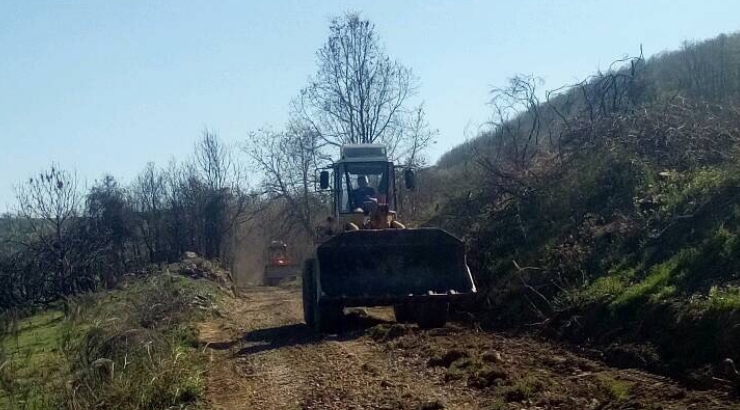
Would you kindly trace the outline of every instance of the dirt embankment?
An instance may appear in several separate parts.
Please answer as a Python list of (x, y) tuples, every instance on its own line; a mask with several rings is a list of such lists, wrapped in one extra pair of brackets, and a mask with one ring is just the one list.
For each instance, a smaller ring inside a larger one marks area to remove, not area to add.
[(393, 324), (392, 313), (382, 310), (372, 311), (370, 316), (360, 311), (350, 312), (348, 328), (340, 335), (323, 337), (316, 335), (303, 325), (299, 289), (257, 287), (243, 290), (241, 296), (221, 306), (222, 318), (201, 324), (200, 337), (210, 354), (206, 396), (208, 407), (216, 409), (576, 409), (740, 409), (740, 403), (727, 391), (698, 391), (690, 390), (666, 378), (635, 370), (615, 369), (547, 343), (528, 338), (504, 336), (453, 325), (443, 328), (424, 332), (413, 326)]

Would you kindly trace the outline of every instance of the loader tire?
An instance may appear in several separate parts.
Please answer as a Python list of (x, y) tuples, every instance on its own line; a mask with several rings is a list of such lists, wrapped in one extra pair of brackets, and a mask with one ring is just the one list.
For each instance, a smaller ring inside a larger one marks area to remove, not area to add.
[(446, 324), (449, 313), (449, 302), (426, 302), (424, 303), (420, 303), (416, 308), (416, 321), (419, 327), (423, 329), (441, 328)]
[(341, 305), (333, 304), (319, 304), (315, 314), (316, 330), (322, 333), (336, 333), (341, 330), (343, 319), (343, 308)]
[(316, 292), (314, 282), (314, 259), (309, 259), (304, 262), (302, 274), (302, 295), (304, 318), (305, 324), (314, 329), (316, 325), (315, 317), (316, 303)]
[(415, 313), (413, 305), (405, 304), (397, 304), (393, 306), (396, 322), (401, 323), (410, 323), (415, 321)]

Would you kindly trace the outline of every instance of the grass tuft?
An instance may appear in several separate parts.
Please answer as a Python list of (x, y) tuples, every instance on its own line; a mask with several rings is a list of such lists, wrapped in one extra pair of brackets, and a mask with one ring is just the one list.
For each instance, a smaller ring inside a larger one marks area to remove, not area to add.
[(598, 374), (596, 378), (597, 391), (601, 397), (602, 400), (609, 401), (623, 401), (629, 398), (631, 393), (632, 385), (631, 383), (616, 379), (604, 374)]

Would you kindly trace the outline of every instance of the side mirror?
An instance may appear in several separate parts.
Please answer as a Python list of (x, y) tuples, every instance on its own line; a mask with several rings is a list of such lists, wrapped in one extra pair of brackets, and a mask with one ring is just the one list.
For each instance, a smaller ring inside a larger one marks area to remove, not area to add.
[(329, 172), (324, 170), (320, 172), (320, 188), (323, 189), (328, 189), (329, 187)]
[(409, 190), (414, 190), (416, 186), (415, 179), (415, 174), (413, 170), (411, 169), (406, 169), (404, 172), (405, 187)]

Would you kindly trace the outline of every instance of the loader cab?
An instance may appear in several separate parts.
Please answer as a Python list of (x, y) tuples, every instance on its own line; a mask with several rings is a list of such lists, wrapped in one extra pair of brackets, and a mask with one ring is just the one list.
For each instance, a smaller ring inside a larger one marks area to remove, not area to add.
[(395, 178), (393, 163), (387, 160), (385, 147), (381, 145), (369, 144), (344, 145), (341, 150), (341, 158), (334, 166), (334, 213), (340, 216), (350, 214), (368, 214), (373, 206), (386, 204), (391, 211), (395, 210), (396, 203), (394, 182)]
[(336, 179), (335, 183), (336, 201), (335, 206), (339, 214), (358, 213), (366, 213), (373, 204), (387, 204), (391, 210), (395, 209), (395, 198), (393, 186), (394, 177), (393, 173), (394, 169), (392, 163), (384, 162), (369, 162), (365, 163), (349, 163), (339, 164), (336, 168)]

